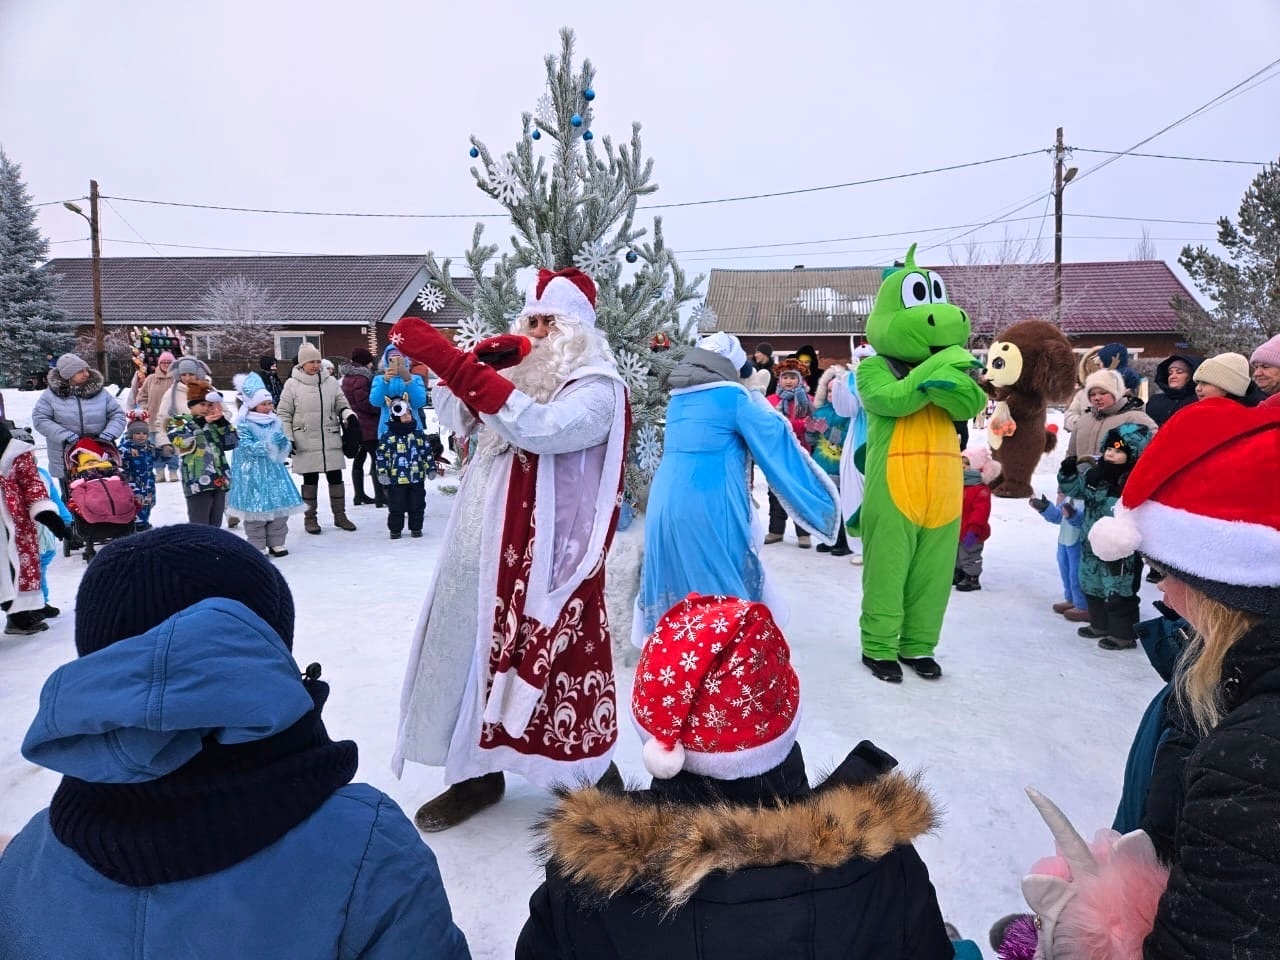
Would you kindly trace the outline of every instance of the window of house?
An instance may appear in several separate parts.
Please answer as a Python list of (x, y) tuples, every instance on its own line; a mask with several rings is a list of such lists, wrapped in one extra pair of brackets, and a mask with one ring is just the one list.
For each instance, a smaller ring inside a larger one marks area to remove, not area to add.
[(299, 350), (304, 343), (309, 343), (321, 350), (322, 336), (319, 331), (276, 331), (274, 334), (275, 354), (284, 366), (296, 363)]
[(212, 360), (219, 359), (219, 354), (217, 338), (213, 333), (190, 331), (187, 337), (189, 354), (204, 360)]

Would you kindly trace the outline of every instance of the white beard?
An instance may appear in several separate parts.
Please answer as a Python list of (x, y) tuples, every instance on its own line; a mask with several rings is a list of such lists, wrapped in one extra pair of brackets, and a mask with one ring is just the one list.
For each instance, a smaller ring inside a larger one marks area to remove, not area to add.
[(585, 366), (593, 365), (616, 366), (616, 362), (605, 338), (596, 331), (558, 319), (555, 333), (547, 337), (532, 340), (533, 350), (519, 365), (501, 371), (519, 390), (540, 403), (548, 402), (559, 387), (572, 378), (576, 371)]

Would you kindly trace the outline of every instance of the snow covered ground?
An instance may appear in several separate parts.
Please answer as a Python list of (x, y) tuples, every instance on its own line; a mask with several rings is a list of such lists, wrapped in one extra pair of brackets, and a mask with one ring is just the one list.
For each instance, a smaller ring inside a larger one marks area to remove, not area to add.
[[(1028, 864), (1052, 850), (1050, 838), (1022, 791), (1032, 784), (1058, 802), (1085, 834), (1111, 824), (1127, 749), (1143, 708), (1160, 683), (1141, 651), (1105, 652), (1048, 609), (1061, 595), (1054, 556), (1057, 531), (1022, 501), (995, 500), (981, 592), (953, 595), (938, 656), (947, 676), (932, 684), (909, 675), (900, 687), (877, 682), (858, 662), (856, 631), (861, 573), (845, 559), (797, 548), (792, 536), (764, 550), (768, 568), (792, 605), (788, 634), (802, 686), (803, 716), (800, 738), (812, 776), (835, 766), (859, 739), (871, 739), (911, 770), (921, 770), (944, 815), (941, 829), (918, 845), (934, 879), (945, 916), (983, 945), (991, 921), (1023, 906), (1018, 883)], [(323, 536), (306, 536), (295, 518), (288, 545), (292, 554), (277, 563), (294, 590), (298, 614), (294, 653), (300, 664), (320, 660), (333, 691), (324, 715), (332, 736), (357, 740), (361, 759), (358, 777), (390, 793), (409, 814), (442, 787), (440, 771), (409, 764), (401, 782), (388, 772), (404, 658), (425, 585), (444, 548), (439, 537), (452, 500), (429, 491), (426, 538), (388, 542), (383, 512), (367, 506), (351, 510), (359, 532), (347, 534), (330, 527), (322, 504)], [(454, 911), (476, 958), (509, 957), (540, 874), (530, 855), (530, 827), (548, 797), (517, 778), (510, 778), (505, 802), (454, 830), (427, 838), (439, 859)], [(73, 599), (84, 564), (78, 556), (56, 560), (50, 572), (53, 603), (64, 610), (48, 631), (29, 637), (0, 636), (0, 833), (15, 832), (48, 801), (59, 777), (25, 762), (18, 750), (48, 673), (73, 656)], [(624, 720), (616, 760), (625, 777), (638, 781), (644, 773), (635, 729)], [(181, 491), (165, 483), (152, 522), (185, 520)], [(38, 394), (4, 391), (8, 415), (25, 426)], [(1042, 461), (1036, 488), (1051, 495), (1056, 456)], [(628, 705), (632, 672), (619, 668), (619, 706)]]

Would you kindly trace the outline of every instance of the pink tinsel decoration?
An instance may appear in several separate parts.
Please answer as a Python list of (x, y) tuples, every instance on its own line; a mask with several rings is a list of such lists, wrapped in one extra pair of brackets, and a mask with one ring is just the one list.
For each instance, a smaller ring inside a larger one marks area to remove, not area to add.
[(1033, 960), (1038, 941), (1038, 933), (1033, 917), (1026, 915), (1012, 920), (1006, 928), (1004, 938), (997, 952), (998, 960)]

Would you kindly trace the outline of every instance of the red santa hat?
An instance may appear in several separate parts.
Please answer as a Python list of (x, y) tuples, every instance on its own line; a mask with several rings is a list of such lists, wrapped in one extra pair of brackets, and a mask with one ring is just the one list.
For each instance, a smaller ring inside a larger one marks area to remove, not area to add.
[(631, 708), (636, 723), (647, 740), (642, 751), (645, 766), (656, 778), (669, 779), (683, 770), (725, 781), (760, 775), (782, 763), (795, 743), (800, 717), (799, 680), (791, 665), (788, 644), (765, 605), (736, 598), (691, 594), (662, 616), (645, 646), (636, 669)]
[(595, 307), (597, 294), (595, 285), (591, 278), (576, 268), (568, 268), (560, 271), (541, 269), (535, 282), (527, 291), (525, 305), (517, 319), (538, 315), (546, 315), (565, 318), (583, 326), (595, 328), (596, 323)]
[(1247, 408), (1223, 397), (1192, 404), (1170, 419), (1158, 432), (1132, 470), (1113, 517), (1100, 519), (1088, 534), (1094, 554), (1106, 562), (1140, 551), (1183, 581), (1231, 607), (1266, 616), (1280, 616), (1280, 482), (1280, 410), (1273, 408)]

